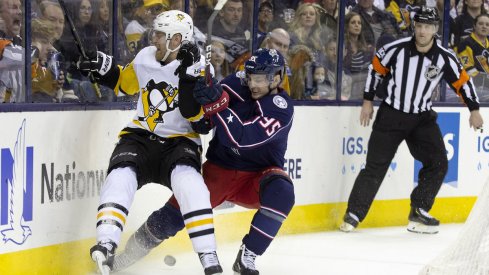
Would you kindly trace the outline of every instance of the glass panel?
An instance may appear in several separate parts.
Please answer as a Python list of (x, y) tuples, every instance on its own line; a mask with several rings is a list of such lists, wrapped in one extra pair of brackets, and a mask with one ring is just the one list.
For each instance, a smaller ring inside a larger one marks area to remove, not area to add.
[(25, 102), (24, 71), (24, 50), (22, 43), (21, 33), (23, 18), (23, 7), (20, 0), (2, 0), (0, 3), (0, 102)]

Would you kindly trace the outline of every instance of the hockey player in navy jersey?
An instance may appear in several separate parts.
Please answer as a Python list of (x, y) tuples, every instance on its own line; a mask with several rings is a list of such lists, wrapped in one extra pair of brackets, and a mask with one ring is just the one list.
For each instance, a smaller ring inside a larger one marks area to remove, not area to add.
[[(204, 68), (204, 58), (200, 54), (198, 47), (192, 42), (193, 32), (193, 22), (189, 15), (180, 11), (172, 10), (159, 14), (154, 21), (152, 40), (154, 44), (141, 50), (132, 62), (124, 67), (115, 65), (111, 56), (98, 52), (93, 58), (81, 59), (77, 66), (83, 72), (92, 73), (98, 82), (115, 89), (116, 93), (134, 94), (139, 93), (139, 97), (135, 116), (119, 134), (120, 139), (111, 156), (106, 180), (101, 190), (97, 218), (97, 244), (91, 248), (90, 255), (104, 275), (114, 269), (113, 262), (116, 248), (119, 242), (136, 190), (150, 182), (158, 183), (171, 189), (180, 206), (179, 210), (175, 210), (181, 228), (186, 227), (195, 250), (198, 254), (206, 275), (223, 273), (217, 257), (212, 208), (208, 190), (200, 173), (201, 167), (201, 143), (199, 135), (195, 129), (201, 128), (201, 123), (205, 123), (204, 114), (200, 107), (194, 109), (195, 101), (190, 95), (191, 103), (183, 94), (192, 94), (196, 81), (187, 81), (189, 77), (198, 77)], [(148, 228), (154, 225), (148, 222)]]
[[(239, 274), (260, 274), (255, 266), (255, 258), (264, 253), (278, 232), (283, 222), (287, 217), (295, 202), (294, 188), (291, 180), (283, 170), (288, 136), (292, 124), (294, 109), (290, 98), (279, 86), (283, 78), (285, 68), (284, 57), (276, 50), (258, 49), (245, 64), (245, 70), (229, 76), (218, 83), (214, 80), (210, 87), (206, 86), (202, 78), (198, 81), (194, 90), (194, 98), (202, 106), (214, 127), (214, 134), (206, 155), (207, 159), (203, 166), (203, 176), (210, 192), (212, 208), (226, 201), (249, 208), (257, 209), (248, 232), (243, 239), (233, 270)], [(162, 208), (152, 213), (148, 219), (130, 238), (123, 253), (115, 257), (114, 267), (121, 269), (125, 268), (147, 254), (162, 241), (173, 236), (184, 227), (183, 220), (178, 209), (177, 202), (173, 196)], [(147, 225), (159, 223), (157, 227)]]

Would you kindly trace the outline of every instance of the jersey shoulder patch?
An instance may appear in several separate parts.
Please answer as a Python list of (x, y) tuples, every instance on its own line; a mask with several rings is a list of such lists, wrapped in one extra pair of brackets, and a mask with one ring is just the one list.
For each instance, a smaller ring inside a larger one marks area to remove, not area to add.
[(279, 95), (275, 95), (273, 98), (273, 103), (278, 107), (282, 109), (286, 109), (288, 107), (288, 103), (287, 103), (286, 99)]

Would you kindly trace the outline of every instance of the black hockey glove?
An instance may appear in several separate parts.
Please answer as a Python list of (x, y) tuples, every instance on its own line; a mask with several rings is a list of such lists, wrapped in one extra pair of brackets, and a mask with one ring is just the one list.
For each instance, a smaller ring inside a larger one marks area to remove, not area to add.
[(87, 52), (87, 60), (82, 55), (77, 63), (77, 67), (83, 75), (88, 76), (89, 73), (93, 73), (95, 78), (99, 78), (106, 75), (111, 69), (115, 68), (115, 64), (113, 62), (113, 57), (99, 51), (95, 52)]
[(228, 107), (229, 101), (229, 96), (226, 91), (223, 91), (222, 86), (218, 84), (216, 79), (212, 77), (212, 84), (210, 87), (206, 85), (204, 77), (200, 77), (197, 81), (193, 91), (194, 99), (201, 105), (202, 105), (205, 113), (210, 116)]
[(181, 47), (176, 57), (181, 63), (175, 70), (174, 74), (179, 76), (181, 78), (186, 78), (190, 77), (195, 79), (195, 77), (187, 74), (187, 68), (196, 63), (200, 61), (200, 51), (198, 47), (195, 43), (191, 42), (185, 42)]

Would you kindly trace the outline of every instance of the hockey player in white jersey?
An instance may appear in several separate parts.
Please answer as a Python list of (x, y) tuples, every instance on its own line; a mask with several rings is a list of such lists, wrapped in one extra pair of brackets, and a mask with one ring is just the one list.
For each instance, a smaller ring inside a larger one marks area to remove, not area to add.
[[(112, 270), (115, 251), (118, 245), (136, 190), (150, 182), (159, 183), (171, 189), (178, 201), (183, 218), (194, 249), (198, 253), (206, 275), (223, 273), (217, 257), (213, 221), (213, 216), (208, 190), (200, 173), (201, 161), (201, 146), (199, 132), (205, 122), (202, 109), (191, 105), (196, 101), (184, 99), (192, 96), (192, 91), (195, 84), (194, 78), (203, 72), (205, 64), (197, 46), (192, 42), (193, 30), (193, 22), (189, 15), (181, 11), (171, 10), (160, 14), (154, 21), (152, 40), (154, 44), (141, 50), (132, 62), (124, 67), (114, 65), (112, 56), (98, 51), (92, 58), (79, 60), (78, 67), (84, 74), (92, 73), (99, 83), (113, 88), (116, 94), (122, 93), (131, 95), (139, 93), (136, 114), (133, 119), (120, 133), (120, 139), (111, 156), (106, 180), (101, 190), (100, 201), (97, 217), (97, 244), (90, 249), (90, 255), (102, 273), (107, 274)], [(154, 225), (147, 221), (139, 230), (149, 231)], [(152, 236), (154, 242), (162, 242), (157, 236)]]

